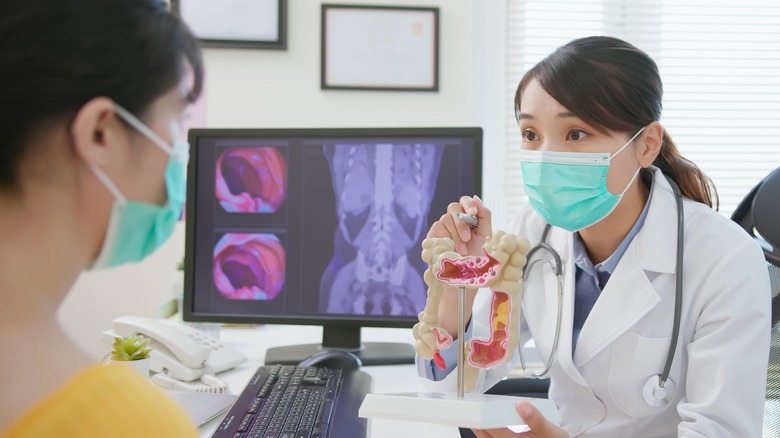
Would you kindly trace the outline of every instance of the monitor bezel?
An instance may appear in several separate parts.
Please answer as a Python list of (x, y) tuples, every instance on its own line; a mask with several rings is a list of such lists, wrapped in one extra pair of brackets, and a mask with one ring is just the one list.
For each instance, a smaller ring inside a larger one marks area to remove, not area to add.
[(196, 179), (198, 152), (198, 139), (205, 138), (305, 138), (309, 137), (360, 138), (380, 137), (385, 138), (417, 138), (470, 137), (474, 143), (473, 169), (475, 178), (475, 195), (482, 196), (483, 146), (483, 131), (481, 127), (414, 127), (412, 128), (272, 128), (201, 128), (189, 130), (190, 158), (187, 171), (187, 200), (185, 208), (185, 241), (182, 319), (189, 322), (302, 325), (311, 325), (341, 327), (372, 327), (411, 328), (418, 320), (417, 315), (406, 318), (384, 318), (373, 316), (367, 319), (360, 319), (361, 315), (336, 315), (332, 317), (318, 317), (287, 315), (245, 315), (193, 312), (194, 284), (195, 220), (195, 209), (197, 200)]

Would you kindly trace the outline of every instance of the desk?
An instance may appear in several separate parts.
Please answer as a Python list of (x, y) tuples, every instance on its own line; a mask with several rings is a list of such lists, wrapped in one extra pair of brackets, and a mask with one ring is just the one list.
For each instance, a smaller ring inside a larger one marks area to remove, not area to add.
[[(263, 325), (255, 327), (219, 327), (219, 338), (223, 344), (237, 349), (248, 356), (248, 361), (236, 368), (217, 375), (229, 384), (231, 393), (239, 394), (259, 366), (263, 364), (265, 353), (269, 347), (306, 343), (320, 343), (322, 339), (322, 328), (314, 326)], [(414, 365), (373, 366), (362, 367), (361, 370), (373, 378), (373, 393), (414, 392), (425, 390)], [(457, 428), (453, 426), (379, 419), (370, 419), (368, 437), (377, 438), (407, 436), (425, 436), (447, 438), (460, 437)], [(363, 342), (412, 342), (411, 329), (362, 328), (362, 338)], [(201, 426), (199, 430), (201, 437), (209, 437), (220, 423), (224, 415), (220, 416)]]

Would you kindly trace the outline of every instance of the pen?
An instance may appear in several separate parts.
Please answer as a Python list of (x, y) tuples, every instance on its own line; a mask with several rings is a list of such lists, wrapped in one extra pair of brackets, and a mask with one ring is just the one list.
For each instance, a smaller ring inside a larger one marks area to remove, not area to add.
[(474, 216), (469, 215), (464, 213), (458, 213), (456, 217), (457, 217), (457, 219), (466, 223), (472, 227), (477, 227), (478, 225), (478, 219)]

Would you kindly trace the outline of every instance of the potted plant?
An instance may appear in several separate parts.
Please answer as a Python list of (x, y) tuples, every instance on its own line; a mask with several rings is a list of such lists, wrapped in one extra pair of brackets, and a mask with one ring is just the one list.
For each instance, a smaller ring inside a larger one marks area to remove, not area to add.
[(116, 363), (128, 366), (136, 370), (144, 376), (148, 378), (151, 360), (150, 355), (151, 350), (148, 348), (149, 339), (141, 335), (129, 335), (121, 337), (115, 337), (112, 351), (109, 358), (109, 363)]

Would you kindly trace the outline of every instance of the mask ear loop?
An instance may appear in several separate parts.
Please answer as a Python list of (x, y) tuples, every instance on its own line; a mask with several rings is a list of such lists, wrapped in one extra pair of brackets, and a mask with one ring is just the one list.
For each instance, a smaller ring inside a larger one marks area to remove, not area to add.
[(119, 105), (115, 103), (115, 111), (120, 117), (138, 131), (143, 134), (158, 146), (170, 156), (175, 155), (175, 150), (149, 128), (134, 115)]
[(95, 175), (112, 195), (113, 195), (116, 201), (123, 207), (127, 205), (127, 200), (117, 187), (107, 176), (100, 168), (93, 164), (90, 164), (89, 167)]
[[(626, 143), (617, 151), (610, 156), (609, 159), (610, 161), (616, 156), (624, 150), (630, 144), (645, 130), (646, 126), (643, 127)], [(642, 168), (641, 165), (633, 175), (630, 181), (619, 195), (621, 198), (625, 193), (629, 188), (630, 188), (634, 181), (637, 177)]]
[(639, 136), (646, 128), (646, 127), (647, 126), (643, 127), (627, 142), (619, 149), (609, 157), (610, 162), (615, 156), (616, 156), (620, 153)]

